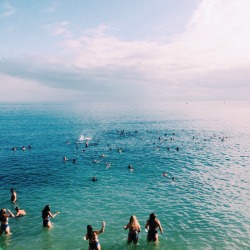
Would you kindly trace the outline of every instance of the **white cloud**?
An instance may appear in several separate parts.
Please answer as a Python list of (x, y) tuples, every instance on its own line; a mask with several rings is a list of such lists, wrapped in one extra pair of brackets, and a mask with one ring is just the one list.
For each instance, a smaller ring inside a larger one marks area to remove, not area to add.
[(42, 26), (44, 27), (42, 28), (45, 28), (51, 35), (55, 36), (62, 35), (66, 37), (69, 37), (71, 33), (70, 34), (69, 27), (69, 22), (65, 21), (61, 21), (63, 22), (58, 22), (51, 24)]
[[(122, 40), (112, 35), (111, 26), (101, 25), (95, 29), (85, 31), (82, 36), (73, 38), (69, 28), (69, 23), (65, 21), (46, 26), (52, 35), (63, 35), (64, 39), (61, 44), (64, 50), (64, 58), (50, 59), (29, 58), (25, 57), (26, 61), (9, 60), (2, 67), (2, 73), (26, 79), (54, 88), (80, 91), (82, 95), (95, 93), (98, 97), (112, 95), (118, 99), (122, 97), (127, 98), (140, 98), (182, 100), (187, 99), (201, 100), (218, 99), (224, 100), (228, 98), (247, 99), (247, 93), (249, 89), (250, 75), (249, 71), (250, 63), (249, 53), (250, 49), (250, 29), (248, 25), (250, 21), (250, 3), (246, 0), (237, 1), (231, 0), (205, 0), (200, 2), (184, 32), (174, 37), (167, 43), (159, 40), (129, 41)], [(30, 60), (33, 65), (26, 65)]]
[(4, 3), (0, 5), (0, 9), (2, 9), (0, 13), (0, 17), (7, 17), (13, 15), (16, 11), (16, 10), (13, 6), (8, 3)]

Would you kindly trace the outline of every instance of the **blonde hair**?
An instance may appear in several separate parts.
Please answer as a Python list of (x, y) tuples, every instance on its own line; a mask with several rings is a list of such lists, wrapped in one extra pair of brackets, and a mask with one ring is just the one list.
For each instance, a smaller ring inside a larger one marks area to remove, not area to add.
[(134, 230), (138, 227), (140, 227), (139, 223), (135, 215), (132, 215), (130, 218), (129, 222), (131, 226), (133, 229)]

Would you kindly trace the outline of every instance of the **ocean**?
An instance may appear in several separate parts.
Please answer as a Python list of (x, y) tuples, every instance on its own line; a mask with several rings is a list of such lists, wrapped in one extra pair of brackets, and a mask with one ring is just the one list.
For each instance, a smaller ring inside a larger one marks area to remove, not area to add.
[[(91, 224), (95, 230), (101, 229), (102, 220), (106, 222), (106, 231), (98, 236), (103, 250), (120, 250), (127, 249), (146, 250), (227, 249), (250, 249), (250, 102), (184, 103), (172, 103), (109, 104), (99, 103), (52, 103), (48, 104), (36, 103), (0, 103), (0, 179), (1, 183), (0, 196), (0, 206), (14, 211), (16, 206), (26, 210), (27, 215), (20, 218), (10, 218), (9, 223), (12, 234), (0, 236), (0, 249), (11, 250), (47, 250), (62, 249), (69, 250), (88, 249), (88, 242), (84, 240), (87, 225)], [(159, 244), (148, 244), (146, 238), (147, 234), (144, 230), (149, 214), (155, 212), (164, 230), (163, 234), (159, 234)], [(136, 215), (142, 228), (138, 246), (127, 245), (127, 232), (123, 228), (128, 222), (131, 215)], [(52, 213), (60, 211), (59, 215), (52, 219), (53, 228), (48, 230), (42, 227), (41, 211), (46, 204), (50, 204)], [(10, 188), (16, 189), (18, 201), (13, 205), (10, 200)], [(134, 171), (128, 169), (129, 164), (133, 165)], [(98, 181), (91, 181), (95, 175)], [(161, 174), (167, 172), (166, 178)], [(26, 146), (26, 150), (22, 150), (22, 146)], [(64, 156), (68, 159), (65, 163)]]

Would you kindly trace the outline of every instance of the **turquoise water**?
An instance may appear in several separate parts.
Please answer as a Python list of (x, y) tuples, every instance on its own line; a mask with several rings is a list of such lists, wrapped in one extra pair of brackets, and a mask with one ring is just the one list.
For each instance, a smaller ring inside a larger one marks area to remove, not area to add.
[[(101, 221), (106, 221), (106, 230), (99, 238), (103, 250), (144, 249), (250, 249), (250, 177), (249, 173), (250, 159), (250, 103), (191, 103), (187, 104), (161, 103), (156, 105), (151, 105), (117, 106), (98, 104), (93, 105), (79, 104), (0, 104), (0, 158), (1, 174), (0, 205), (13, 211), (17, 205), (26, 210), (27, 216), (20, 218), (10, 218), (9, 222), (12, 232), (11, 236), (0, 236), (0, 247), (7, 250), (12, 249), (88, 249), (88, 243), (82, 238), (86, 233), (86, 227), (89, 223), (96, 229), (101, 229)], [(123, 228), (134, 213), (143, 229), (150, 213), (156, 212), (165, 232), (158, 238), (160, 242), (157, 246), (146, 243), (146, 232), (142, 231), (138, 247), (126, 246), (127, 232)], [(46, 204), (50, 204), (52, 212), (61, 211), (60, 215), (53, 219), (54, 227), (50, 230), (44, 230), (42, 226), (41, 211)], [(10, 187), (17, 189), (18, 201), (14, 206), (10, 201)], [(21, 147), (31, 145), (31, 150), (22, 151)], [(131, 173), (127, 167), (131, 163), (135, 170)], [(98, 182), (91, 182), (91, 176), (97, 176)], [(168, 178), (161, 176), (164, 171), (168, 173)], [(89, 141), (89, 147), (85, 147), (86, 137)], [(70, 159), (63, 163), (63, 155)], [(105, 163), (111, 163), (111, 167), (107, 168)], [(12, 147), (17, 147), (17, 151), (12, 151)], [(124, 129), (124, 134), (118, 133)], [(74, 157), (78, 162), (73, 163)], [(172, 182), (171, 177), (177, 179)]]

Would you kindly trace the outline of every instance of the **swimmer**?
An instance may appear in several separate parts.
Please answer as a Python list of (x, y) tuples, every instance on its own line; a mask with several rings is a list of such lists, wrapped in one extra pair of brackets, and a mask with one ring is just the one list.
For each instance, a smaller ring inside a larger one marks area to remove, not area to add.
[(98, 180), (97, 177), (92, 177), (92, 181), (94, 182)]
[(56, 216), (57, 215), (61, 213), (59, 212), (57, 212), (53, 215), (50, 210), (50, 205), (46, 205), (42, 211), (43, 226), (44, 228), (48, 228), (52, 227), (52, 222), (51, 224), (50, 218), (55, 218)]
[(20, 217), (26, 215), (26, 211), (24, 210), (22, 210), (18, 207), (16, 207), (15, 210), (16, 210), (16, 214), (15, 217)]
[(22, 146), (22, 150), (25, 151), (26, 149), (26, 147)]
[(149, 219), (150, 220), (147, 220), (145, 227), (148, 231), (148, 233), (147, 238), (148, 242), (154, 241), (152, 242), (158, 243), (158, 238), (157, 229), (159, 228), (161, 233), (163, 233), (163, 229), (161, 225), (159, 220), (157, 219), (155, 214), (153, 213), (151, 213)]
[(99, 242), (98, 237), (97, 235), (103, 233), (105, 229), (105, 223), (103, 220), (102, 224), (102, 228), (103, 229), (94, 231), (92, 226), (90, 225), (87, 226), (87, 233), (85, 237), (87, 241), (88, 239), (89, 241), (89, 246), (88, 250), (101, 250), (101, 247)]
[(163, 172), (162, 175), (163, 177), (167, 177), (167, 173), (165, 172)]
[(78, 162), (77, 161), (74, 157), (73, 162), (74, 163)]
[(14, 189), (15, 188), (12, 188), (10, 189), (11, 193), (11, 200), (13, 203), (16, 202), (17, 198), (17, 195)]
[(138, 221), (135, 215), (134, 215), (130, 217), (129, 223), (125, 226), (124, 227), (125, 230), (129, 229), (128, 237), (127, 242), (129, 244), (133, 242), (135, 244), (137, 244), (139, 239), (139, 232), (141, 231), (139, 222)]
[(175, 177), (172, 177), (172, 181), (175, 181)]
[(108, 163), (106, 163), (106, 168), (110, 168), (111, 167), (111, 163), (106, 162)]
[(16, 147), (13, 147), (12, 150), (15, 151), (16, 151)]
[(4, 234), (2, 233), (9, 234), (10, 234), (10, 227), (8, 223), (8, 218), (11, 217), (15, 217), (9, 209), (7, 212), (5, 208), (2, 208), (0, 214), (1, 227), (0, 228), (0, 235)]
[(101, 154), (100, 157), (103, 158), (105, 157), (105, 154)]
[(66, 156), (64, 156), (63, 159), (64, 162), (68, 161), (67, 160)]

